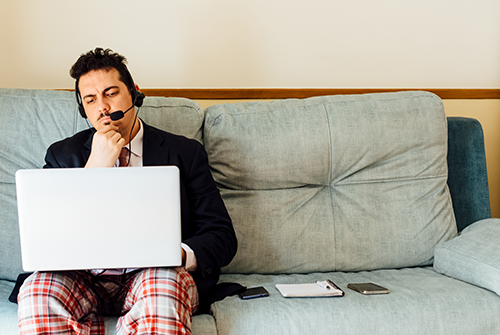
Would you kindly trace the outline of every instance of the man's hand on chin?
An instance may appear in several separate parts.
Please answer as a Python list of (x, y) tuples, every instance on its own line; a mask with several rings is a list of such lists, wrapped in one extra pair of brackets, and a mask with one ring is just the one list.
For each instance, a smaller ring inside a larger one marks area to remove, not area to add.
[(91, 152), (89, 159), (85, 166), (86, 168), (109, 167), (114, 167), (122, 148), (126, 143), (126, 141), (118, 131), (118, 127), (111, 124), (108, 124), (96, 132), (93, 137)]

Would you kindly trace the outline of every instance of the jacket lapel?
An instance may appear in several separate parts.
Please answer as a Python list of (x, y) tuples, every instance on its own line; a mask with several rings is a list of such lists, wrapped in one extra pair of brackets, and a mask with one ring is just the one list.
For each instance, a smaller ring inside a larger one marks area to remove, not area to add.
[(87, 140), (84, 144), (84, 146), (82, 150), (81, 149), (82, 158), (85, 165), (88, 160), (91, 152), (92, 143), (94, 132), (93, 130), (90, 134), (89, 138)]
[(150, 166), (169, 165), (169, 149), (164, 140), (154, 129), (143, 122), (142, 123), (144, 127), (143, 148), (143, 166)]

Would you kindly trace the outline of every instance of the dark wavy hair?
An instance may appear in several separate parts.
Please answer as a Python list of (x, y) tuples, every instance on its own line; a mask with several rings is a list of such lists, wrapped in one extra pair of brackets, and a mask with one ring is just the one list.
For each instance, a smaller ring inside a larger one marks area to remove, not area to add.
[(114, 52), (110, 49), (105, 49), (98, 47), (95, 49), (81, 55), (70, 70), (70, 76), (78, 82), (81, 76), (93, 70), (108, 70), (115, 68), (119, 73), (120, 77), (119, 79), (132, 91), (134, 87), (132, 78), (126, 66), (127, 62), (126, 57)]

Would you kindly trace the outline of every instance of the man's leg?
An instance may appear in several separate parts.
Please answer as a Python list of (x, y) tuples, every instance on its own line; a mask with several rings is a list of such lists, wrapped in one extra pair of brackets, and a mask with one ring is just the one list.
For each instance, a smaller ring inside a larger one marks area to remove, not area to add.
[(131, 284), (123, 306), (124, 315), (118, 320), (117, 329), (117, 334), (146, 334), (150, 335), (161, 334), (191, 334), (192, 315), (198, 307), (198, 293), (193, 277), (183, 268), (159, 268), (147, 269), (138, 273)]
[(18, 298), (18, 311), (20, 334), (104, 334), (104, 327), (102, 318), (97, 315), (98, 302), (92, 290), (84, 284), (88, 282), (88, 273), (72, 271), (70, 272), (36, 272), (27, 279), (21, 288)]

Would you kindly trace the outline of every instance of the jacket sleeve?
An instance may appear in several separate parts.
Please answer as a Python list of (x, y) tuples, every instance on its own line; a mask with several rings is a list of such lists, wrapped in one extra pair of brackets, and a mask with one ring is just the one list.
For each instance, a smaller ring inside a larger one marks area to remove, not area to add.
[(50, 146), (47, 150), (45, 157), (45, 165), (43, 166), (44, 170), (46, 168), (58, 168), (60, 167), (57, 161), (56, 157), (53, 152), (53, 146)]
[(198, 270), (203, 278), (219, 272), (220, 268), (228, 264), (236, 254), (237, 246), (237, 241), (230, 217), (209, 169), (207, 155), (200, 143), (196, 143), (191, 162), (185, 166), (188, 170), (184, 172), (184, 183), (185, 190), (180, 194), (185, 194), (189, 209), (189, 231), (183, 242), (192, 248), (195, 254), (198, 265)]
[(44, 168), (76, 168), (85, 166), (87, 160), (90, 154), (90, 147), (93, 134), (92, 130), (86, 130), (81, 132), (80, 132), (69, 138), (53, 143), (47, 150), (45, 157), (45, 163)]

